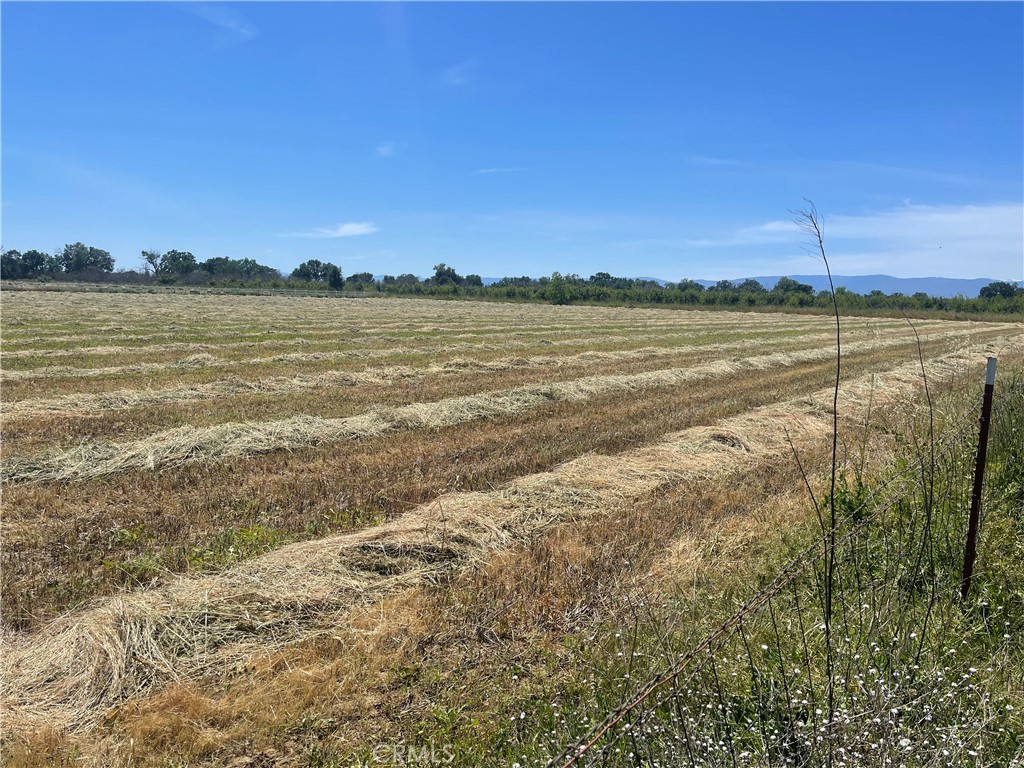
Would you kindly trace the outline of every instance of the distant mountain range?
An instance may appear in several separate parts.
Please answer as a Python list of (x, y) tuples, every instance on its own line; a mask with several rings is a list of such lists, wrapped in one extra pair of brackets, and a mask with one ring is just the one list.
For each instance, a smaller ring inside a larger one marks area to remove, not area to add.
[[(855, 276), (832, 275), (835, 287), (844, 287), (859, 294), (867, 294), (876, 289), (886, 294), (901, 293), (909, 296), (917, 292), (923, 292), (935, 297), (952, 297), (960, 295), (969, 298), (976, 298), (981, 288), (997, 280), (993, 278), (960, 279), (935, 277), (900, 278), (882, 274)], [(827, 275), (786, 275), (791, 279), (810, 285), (817, 291), (829, 289)], [(735, 284), (739, 284), (745, 279), (754, 279), (770, 290), (774, 287), (782, 276), (760, 276), (731, 280)], [(706, 287), (716, 285), (716, 280), (698, 279), (694, 281)], [(664, 286), (668, 281), (659, 278), (638, 277), (642, 280), (653, 280)], [(1024, 282), (1018, 280), (1016, 284), (1024, 286)]]
[[(959, 279), (936, 277), (901, 278), (880, 274), (874, 275), (852, 276), (834, 275), (833, 280), (836, 287), (844, 287), (859, 294), (866, 294), (877, 289), (886, 294), (899, 293), (911, 295), (917, 292), (923, 292), (934, 297), (951, 297), (959, 295), (970, 298), (977, 297), (981, 288), (997, 280), (993, 278)], [(816, 291), (828, 289), (828, 278), (824, 275), (787, 275), (792, 279), (812, 286)], [(773, 288), (782, 276), (758, 276), (753, 278), (769, 289)], [(697, 280), (705, 286), (713, 285), (715, 281)], [(743, 282), (738, 280), (733, 283)]]

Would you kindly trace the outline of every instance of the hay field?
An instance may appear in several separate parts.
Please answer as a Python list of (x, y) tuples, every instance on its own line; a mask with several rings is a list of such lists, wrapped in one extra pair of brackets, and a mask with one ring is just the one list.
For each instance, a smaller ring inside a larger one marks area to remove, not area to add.
[[(384, 734), (403, 735), (432, 709), (423, 683), (403, 706), (395, 697), (394, 678), (443, 628), (458, 625), (462, 652), (490, 671), (540, 652), (551, 639), (582, 631), (621, 585), (608, 586), (602, 574), (637, 579), (623, 555), (640, 548), (653, 563), (693, 563), (679, 552), (677, 521), (754, 506), (794, 513), (801, 482), (790, 460), (798, 448), (814, 473), (829, 432), (834, 353), (832, 319), (818, 316), (375, 299), (17, 292), (2, 296), (2, 583), (4, 740), (20, 763), (165, 764), (169, 755), (184, 754), (186, 763), (218, 765), (261, 751), (270, 763), (308, 764), (311, 741), (331, 743), (339, 755), (357, 754)], [(872, 421), (890, 427), (921, 402), (921, 360), (936, 391), (963, 389), (990, 353), (1020, 362), (1021, 324), (852, 318), (844, 320), (842, 416), (851, 438)], [(494, 611), (495, 579), (513, 580), (529, 599)], [(544, 628), (544, 640), (506, 632), (532, 623)], [(329, 689), (328, 717), (318, 696)], [(647, 517), (622, 526), (640, 508)], [(268, 695), (281, 705), (262, 712)], [(305, 668), (316, 685), (292, 673)]]

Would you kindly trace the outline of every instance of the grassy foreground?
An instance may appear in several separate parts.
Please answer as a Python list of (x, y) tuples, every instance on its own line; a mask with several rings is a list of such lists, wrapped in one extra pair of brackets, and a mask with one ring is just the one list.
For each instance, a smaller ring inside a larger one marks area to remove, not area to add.
[[(336, 766), (388, 764), (543, 765), (693, 647), (822, 536), (792, 461), (779, 460), (742, 475), (677, 488), (643, 509), (557, 528), (527, 545), (434, 584), (384, 601), (360, 621), (268, 656), (237, 676), (179, 685), (112, 711), (100, 743), (78, 746), (72, 736), (56, 733), (7, 744), (8, 765), (71, 764), (107, 751), (111, 763), (160, 766), (269, 764)], [(697, 658), (670, 684), (630, 714), (630, 729), (613, 728), (594, 748), (609, 748), (597, 765), (826, 765), (829, 743), (834, 765), (1012, 765), (1021, 758), (1024, 655), (1016, 639), (1024, 628), (1024, 455), (1024, 397), (1021, 369), (1001, 371), (990, 444), (981, 545), (973, 593), (965, 605), (956, 601), (975, 441), (975, 402), (960, 389), (934, 394), (933, 424), (920, 411), (843, 434), (848, 443), (837, 505), (844, 526), (837, 551), (834, 632), (835, 716), (827, 720), (825, 655), (820, 627), (823, 570), (813, 566), (800, 574), (762, 610)], [(826, 451), (801, 455), (806, 467), (823, 467)], [(818, 470), (808, 479), (816, 493), (828, 486)]]
[[(788, 509), (789, 531), (773, 536), (769, 519), (736, 521), (709, 538), (707, 530), (681, 535), (671, 556), (652, 563), (653, 579), (634, 579), (619, 595), (623, 605), (606, 607), (610, 616), (566, 635), (560, 646), (539, 647), (531, 661), (489, 671), (496, 678), (486, 687), (471, 666), (456, 680), (448, 664), (430, 659), (396, 672), (395, 684), (435, 698), (431, 708), (377, 744), (347, 753), (311, 743), (304, 762), (312, 766), (388, 763), (380, 755), (405, 754), (409, 763), (429, 753), (455, 765), (543, 765), (582, 738), (652, 679), (673, 666), (757, 591), (771, 586), (809, 545), (817, 557), (765, 605), (696, 657), (593, 745), (579, 765), (793, 765), (1010, 766), (1024, 759), (1024, 523), (1024, 375), (1019, 367), (1001, 372), (989, 446), (981, 544), (972, 592), (965, 603), (958, 599), (977, 427), (977, 403), (958, 390), (936, 398), (934, 411), (895, 429), (892, 462), (883, 470), (854, 462), (844, 467), (836, 500), (841, 525), (836, 560), (832, 659), (828, 661), (822, 631), (823, 558), (812, 542), (822, 539), (818, 522), (798, 510), (808, 504), (787, 491), (786, 472), (780, 468), (735, 482), (732, 496), (715, 486), (689, 502), (720, 520), (731, 504), (747, 508), (759, 496), (777, 510)], [(653, 509), (643, 532), (651, 534), (668, 520)], [(833, 667), (833, 717), (828, 716), (826, 667)], [(516, 642), (513, 618), (502, 641)], [(601, 531), (591, 531), (589, 544), (596, 547)], [(486, 575), (472, 585), (486, 588)]]
[[(726, 596), (751, 594), (736, 579), (777, 592), (718, 639), (706, 643), (686, 665), (677, 661), (694, 647), (692, 622), (700, 610), (702, 625), (728, 619), (726, 607), (742, 598), (695, 603), (693, 590), (676, 591), (605, 642), (586, 653), (592, 677), (580, 682), (571, 700), (559, 695), (525, 715), (535, 726), (509, 743), (509, 761), (543, 765), (561, 746), (588, 743), (594, 726), (660, 674), (664, 682), (603, 735), (575, 765), (701, 765), (1011, 766), (1024, 760), (1024, 573), (1024, 376), (1019, 368), (1003, 371), (992, 422), (980, 552), (971, 593), (961, 602), (959, 592), (977, 427), (975, 419), (951, 424), (947, 414), (964, 412), (963, 402), (949, 402), (900, 438), (889, 470), (869, 480), (856, 470), (841, 474), (836, 501), (841, 524), (837, 540), (831, 654), (827, 650), (823, 623), (826, 564), (822, 546), (811, 547), (812, 558), (790, 578), (778, 579), (823, 531), (815, 520), (794, 536), (778, 540), (740, 571), (712, 573), (705, 587)], [(573, 751), (567, 749), (559, 765), (568, 764)]]

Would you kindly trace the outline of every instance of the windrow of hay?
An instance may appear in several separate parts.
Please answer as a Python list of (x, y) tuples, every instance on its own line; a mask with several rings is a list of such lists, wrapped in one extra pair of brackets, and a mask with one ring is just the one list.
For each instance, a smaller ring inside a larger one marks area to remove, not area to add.
[[(117, 366), (95, 367), (46, 366), (32, 369), (4, 371), (0, 372), (0, 381), (14, 382), (54, 378), (86, 378), (158, 373), (199, 367), (204, 368), (250, 367), (288, 363), (337, 362), (353, 359), (391, 358), (406, 355), (420, 355), (436, 353), (459, 353), (504, 351), (537, 347), (582, 346), (590, 344), (628, 342), (629, 336), (612, 336), (595, 341), (592, 337), (554, 340), (542, 339), (532, 342), (505, 340), (500, 343), (453, 343), (447, 340), (443, 343), (420, 346), (402, 346), (385, 348), (360, 346), (341, 350), (298, 353), (284, 353), (262, 357), (238, 359), (217, 357), (208, 353), (192, 355), (182, 360), (167, 362), (146, 362)], [(673, 333), (662, 336), (645, 335), (645, 339), (687, 338), (684, 334)]]
[(291, 298), (218, 297), (211, 301), (187, 297), (134, 297), (130, 300), (100, 295), (78, 296), (48, 296), (40, 294), (5, 297), (5, 326), (10, 340), (67, 336), (70, 329), (78, 331), (78, 339), (89, 333), (98, 338), (146, 331), (154, 338), (213, 327), (226, 332), (279, 332), (297, 329), (324, 330), (328, 329), (390, 331), (450, 331), (463, 325), (470, 330), (489, 328), (557, 328), (575, 324), (582, 328), (625, 326), (690, 325), (771, 322), (813, 325), (823, 323), (823, 317), (780, 313), (769, 316), (749, 312), (717, 311), (713, 313), (651, 308), (557, 307), (530, 304), (456, 303), (400, 298), (370, 302), (360, 300), (320, 301)]
[(146, 363), (98, 368), (81, 368), (66, 366), (53, 366), (24, 370), (3, 370), (0, 374), (0, 382), (14, 382), (52, 378), (81, 378), (150, 373), (160, 371), (183, 370), (231, 365), (231, 361), (225, 360), (206, 353), (199, 353), (171, 362)]
[[(7, 482), (33, 482), (79, 480), (99, 477), (135, 469), (155, 469), (230, 457), (251, 456), (276, 450), (309, 447), (376, 436), (400, 429), (442, 428), (467, 422), (518, 414), (555, 402), (584, 402), (595, 397), (653, 389), (746, 372), (767, 370), (830, 359), (835, 354), (827, 346), (792, 352), (778, 352), (733, 360), (717, 360), (697, 366), (639, 373), (585, 377), (565, 382), (527, 385), (510, 389), (389, 408), (382, 406), (356, 416), (329, 420), (305, 415), (267, 422), (241, 422), (202, 427), (187, 426), (159, 432), (142, 439), (118, 443), (83, 443), (73, 448), (48, 451), (38, 455), (10, 457), (4, 464), (0, 478)], [(855, 342), (846, 346), (848, 354), (907, 345), (906, 338), (891, 338), (877, 341)], [(948, 335), (957, 339), (961, 335), (955, 332)], [(947, 338), (946, 333), (932, 338)]]
[[(0, 371), (0, 381), (13, 382), (54, 378), (85, 378), (157, 373), (191, 368), (246, 367), (284, 363), (327, 362), (358, 358), (380, 358), (433, 353), (503, 351), (554, 346), (571, 346), (580, 347), (633, 342), (638, 336), (622, 335), (603, 336), (592, 333), (554, 339), (542, 337), (529, 341), (530, 333), (512, 332), (498, 342), (457, 342), (455, 336), (446, 335), (443, 342), (437, 343), (437, 336), (425, 337), (432, 343), (416, 346), (408, 345), (415, 339), (404, 338), (405, 346), (386, 346), (395, 340), (377, 336), (358, 338), (360, 344), (337, 350), (288, 353), (252, 358), (221, 358), (208, 353), (198, 353), (176, 361), (139, 362), (113, 366), (82, 367), (51, 365), (33, 368)], [(647, 341), (696, 340), (713, 332), (704, 328), (698, 337), (692, 330), (677, 329), (655, 333), (644, 331), (641, 338)], [(756, 340), (763, 344), (774, 343), (768, 336), (744, 342), (742, 333), (733, 328), (722, 328), (722, 333), (735, 333), (738, 344)], [(197, 344), (182, 346), (183, 352), (209, 348), (216, 350), (232, 345), (212, 345)], [(790, 329), (772, 327), (772, 333), (780, 333)], [(879, 331), (873, 327), (863, 332)]]
[[(364, 323), (334, 323), (329, 327), (298, 325), (282, 327), (275, 324), (261, 327), (250, 324), (238, 327), (227, 323), (207, 326), (185, 325), (152, 329), (127, 327), (96, 332), (91, 329), (69, 334), (67, 330), (29, 330), (5, 334), (5, 358), (56, 351), (62, 347), (105, 350), (116, 340), (118, 346), (129, 345), (142, 351), (194, 341), (211, 344), (239, 345), (304, 338), (326, 343), (377, 337), (386, 342), (427, 339), (443, 334), (447, 337), (483, 341), (508, 334), (511, 326), (516, 335), (578, 335), (589, 333), (604, 335), (632, 331), (653, 332), (669, 330), (695, 330), (715, 332), (751, 330), (765, 327), (751, 318), (723, 320), (712, 318), (699, 323), (692, 319), (662, 320), (635, 325), (619, 322), (564, 323), (560, 324), (470, 325), (462, 323), (392, 328), (373, 327)], [(819, 329), (825, 323), (800, 321), (787, 317), (772, 322), (772, 327), (781, 330)]]
[[(151, 341), (185, 335), (190, 336), (215, 334), (218, 338), (234, 339), (226, 344), (255, 343), (263, 337), (271, 335), (283, 341), (301, 335), (324, 340), (345, 339), (355, 336), (361, 337), (368, 333), (389, 340), (436, 336), (439, 332), (456, 338), (479, 339), (509, 333), (508, 325), (468, 325), (461, 323), (428, 326), (418, 325), (388, 329), (363, 324), (348, 324), (343, 328), (333, 329), (297, 324), (284, 328), (274, 325), (254, 330), (251, 323), (239, 325), (225, 323), (206, 327), (184, 326), (141, 332), (139, 326), (107, 328), (100, 332), (88, 330), (78, 334), (69, 334), (65, 331), (36, 331), (26, 335), (10, 334), (5, 344), (18, 347), (12, 354), (27, 355), (32, 350), (19, 347), (41, 342), (49, 345), (62, 343), (73, 344), (116, 337), (121, 341)], [(736, 320), (682, 318), (677, 320), (660, 320), (635, 326), (618, 322), (595, 323), (541, 324), (516, 327), (517, 335), (583, 333), (612, 333), (635, 329), (652, 330), (660, 329), (741, 330), (764, 327), (764, 322), (749, 318)], [(788, 317), (773, 323), (773, 328), (786, 329), (814, 328), (824, 325), (819, 317), (809, 321)], [(869, 320), (870, 324), (895, 325), (895, 320)], [(142, 350), (160, 345), (141, 345)]]
[[(426, 351), (446, 349), (454, 338), (470, 338), (470, 334), (459, 335), (445, 334), (445, 345), (438, 345), (436, 332), (422, 337), (346, 332), (344, 343), (335, 343), (330, 336), (319, 334), (298, 335), (294, 337), (244, 341), (201, 342), (174, 342), (132, 346), (118, 345), (29, 348), (11, 350), (9, 341), (0, 352), (0, 360), (43, 359), (66, 357), (141, 357), (178, 352), (223, 352), (229, 350), (303, 346), (310, 347), (330, 346), (332, 352), (373, 349), (399, 342), (393, 354), (413, 349)], [(636, 337), (622, 335), (623, 331), (637, 331), (646, 340), (733, 336), (744, 338), (752, 328), (771, 335), (792, 334), (792, 338), (813, 338), (811, 331), (823, 331), (821, 323), (798, 325), (774, 323), (767, 329), (763, 323), (707, 324), (698, 328), (675, 324), (660, 324), (655, 328), (611, 327), (606, 335), (587, 330), (568, 330), (556, 328), (553, 332), (505, 330), (502, 345), (489, 345), (482, 339), (466, 349), (508, 348), (508, 342), (519, 343), (519, 347), (531, 347), (530, 338), (539, 337), (535, 344), (588, 345), (630, 341)], [(48, 366), (0, 371), (8, 380), (83, 375), (113, 375), (126, 372), (124, 366), (109, 367), (95, 366)], [(905, 323), (870, 321), (848, 322), (843, 330), (848, 334), (880, 333), (906, 329)], [(225, 364), (258, 364), (272, 358), (255, 358), (251, 360), (229, 361)], [(960, 325), (946, 322), (942, 327), (949, 329)], [(408, 346), (419, 341), (428, 342), (422, 346)], [(963, 323), (964, 332), (976, 329)], [(917, 327), (923, 330), (933, 326), (922, 324)], [(66, 343), (77, 344), (78, 339), (68, 339)], [(377, 350), (383, 355), (388, 350)]]
[[(94, 356), (130, 356), (140, 354), (152, 354), (172, 352), (189, 352), (214, 351), (223, 349), (244, 348), (302, 346), (314, 343), (312, 339), (302, 336), (297, 336), (293, 338), (215, 343), (183, 342), (175, 342), (136, 346), (110, 345), (89, 347), (21, 349), (11, 351), (5, 350), (0, 354), (0, 360), (11, 360), (27, 358), (40, 358)], [(79, 339), (61, 339), (60, 341), (74, 342)]]
[[(588, 351), (564, 356), (511, 356), (494, 360), (476, 360), (469, 358), (455, 358), (424, 367), (390, 366), (352, 371), (332, 371), (248, 380), (236, 376), (201, 384), (187, 384), (162, 388), (126, 389), (96, 393), (78, 393), (47, 398), (34, 398), (5, 403), (2, 410), (5, 420), (48, 414), (73, 415), (96, 415), (105, 411), (122, 410), (169, 403), (179, 404), (252, 394), (283, 395), (328, 388), (367, 385), (390, 385), (400, 381), (459, 373), (495, 372), (529, 368), (560, 368), (607, 362), (611, 363), (648, 360), (663, 357), (721, 352), (721, 344), (645, 347), (637, 349), (610, 351)], [(731, 348), (732, 352), (766, 346), (787, 346), (773, 339), (755, 338), (735, 342)], [(833, 335), (826, 333), (802, 336), (787, 340), (791, 344), (801, 346), (828, 341)]]
[[(831, 435), (832, 389), (828, 389), (718, 423), (671, 434), (658, 443), (613, 456), (585, 456), (550, 471), (520, 478), (493, 492), (449, 493), (391, 522), (363, 531), (287, 546), (216, 575), (178, 580), (158, 589), (106, 599), (53, 621), (34, 635), (3, 637), (3, 704), (8, 728), (26, 730), (44, 724), (80, 728), (89, 726), (111, 706), (173, 680), (188, 680), (207, 673), (240, 668), (269, 649), (336, 626), (344, 610), (433, 579), (523, 541), (550, 526), (626, 509), (679, 482), (736, 471), (791, 450), (811, 447)], [(894, 405), (914, 400), (921, 391), (921, 373), (916, 362), (843, 385), (839, 408), (843, 418), (862, 423), (870, 406), (876, 414)], [(981, 363), (978, 353), (959, 352), (933, 360), (926, 366), (930, 377), (944, 377)]]

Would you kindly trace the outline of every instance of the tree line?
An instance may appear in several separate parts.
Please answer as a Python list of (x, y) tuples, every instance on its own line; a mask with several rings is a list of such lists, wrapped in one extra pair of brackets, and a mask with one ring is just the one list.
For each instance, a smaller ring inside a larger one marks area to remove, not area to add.
[[(832, 309), (832, 297), (828, 291), (816, 291), (812, 286), (784, 276), (770, 289), (753, 279), (738, 281), (722, 280), (708, 287), (697, 281), (688, 279), (663, 284), (658, 281), (619, 277), (601, 271), (585, 279), (576, 274), (565, 275), (555, 272), (549, 277), (506, 277), (485, 287), (473, 287), (456, 279), (442, 283), (434, 279), (422, 283), (389, 288), (382, 280), (381, 291), (395, 293), (431, 295), (467, 295), (501, 300), (524, 301), (542, 301), (555, 304), (597, 303), (734, 307), (738, 309), (763, 307)], [(920, 291), (911, 295), (899, 293), (886, 294), (878, 289), (864, 295), (842, 287), (836, 289), (836, 297), (840, 307), (847, 311), (928, 311), (965, 314), (991, 313), (1024, 314), (1024, 288), (1008, 282), (996, 281), (980, 289), (978, 297), (936, 297)]]
[(0, 277), (11, 280), (26, 279), (47, 279), (66, 275), (86, 279), (111, 273), (114, 269), (114, 260), (108, 251), (78, 243), (66, 245), (52, 255), (38, 250), (30, 250), (24, 253), (14, 250), (4, 251), (0, 256)]
[[(585, 278), (575, 274), (564, 275), (505, 277), (487, 286), (477, 274), (462, 275), (444, 262), (435, 266), (433, 274), (424, 280), (413, 274), (375, 276), (367, 271), (345, 276), (338, 265), (313, 259), (301, 263), (286, 277), (280, 271), (252, 260), (216, 257), (201, 261), (188, 251), (142, 251), (142, 270), (114, 271), (114, 261), (108, 252), (76, 242), (51, 255), (35, 250), (22, 253), (11, 249), (0, 254), (0, 277), (6, 280), (73, 280), (103, 282), (350, 291), (444, 297), (461, 297), (560, 304), (631, 304), (736, 307), (831, 308), (831, 294), (784, 276), (770, 289), (753, 279), (738, 281), (722, 280), (709, 287), (690, 279), (664, 284), (651, 280), (617, 277), (603, 271)], [(936, 297), (920, 292), (909, 295), (878, 291), (862, 294), (841, 287), (835, 290), (840, 307), (846, 310), (931, 311), (963, 314), (991, 313), (1024, 314), (1024, 288), (998, 280), (982, 288), (977, 297)]]

